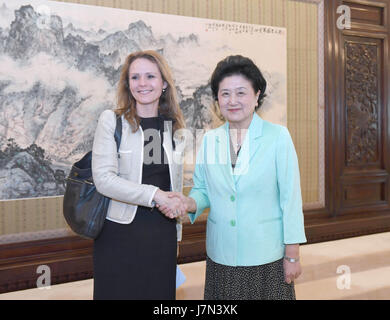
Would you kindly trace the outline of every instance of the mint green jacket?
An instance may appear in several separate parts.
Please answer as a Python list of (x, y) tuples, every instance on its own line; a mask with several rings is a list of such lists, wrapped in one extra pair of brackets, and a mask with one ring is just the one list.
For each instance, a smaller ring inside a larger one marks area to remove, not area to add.
[(255, 112), (243, 143), (234, 170), (231, 166), (229, 136), (229, 124), (227, 123), (216, 129), (208, 131), (203, 138), (202, 144), (197, 156), (195, 171), (193, 177), (194, 185), (189, 195), (196, 201), (198, 211), (188, 214), (192, 224), (207, 208), (211, 208), (207, 220), (206, 245), (207, 255), (216, 263), (232, 266), (255, 266), (273, 262), (283, 257), (285, 244), (306, 243), (298, 161), (295, 149), (290, 134), (286, 128), (263, 120)]

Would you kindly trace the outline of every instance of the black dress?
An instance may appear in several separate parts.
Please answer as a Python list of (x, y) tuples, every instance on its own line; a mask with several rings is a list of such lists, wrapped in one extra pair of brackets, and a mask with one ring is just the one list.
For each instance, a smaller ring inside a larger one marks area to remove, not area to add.
[[(94, 299), (117, 299), (168, 300), (175, 299), (176, 291), (176, 265), (177, 243), (176, 220), (165, 217), (158, 209), (138, 206), (134, 220), (129, 224), (121, 224), (107, 220), (100, 235), (94, 242)], [(142, 183), (156, 186), (165, 191), (170, 191), (170, 182), (169, 167), (164, 158), (164, 152), (161, 139), (159, 139), (161, 162), (148, 164), (143, 163)], [(161, 117), (141, 118), (141, 126), (143, 130), (163, 128)], [(144, 149), (144, 159), (152, 155), (155, 149), (149, 147)], [(145, 146), (150, 142), (145, 135)], [(159, 136), (163, 137), (162, 131)]]

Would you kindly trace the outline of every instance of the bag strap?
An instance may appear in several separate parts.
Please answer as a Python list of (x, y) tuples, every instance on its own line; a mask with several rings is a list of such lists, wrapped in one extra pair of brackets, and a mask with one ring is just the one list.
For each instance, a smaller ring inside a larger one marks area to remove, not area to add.
[(116, 127), (115, 131), (114, 136), (117, 146), (117, 152), (119, 152), (120, 145), (121, 141), (122, 131), (122, 120), (120, 115), (116, 115)]

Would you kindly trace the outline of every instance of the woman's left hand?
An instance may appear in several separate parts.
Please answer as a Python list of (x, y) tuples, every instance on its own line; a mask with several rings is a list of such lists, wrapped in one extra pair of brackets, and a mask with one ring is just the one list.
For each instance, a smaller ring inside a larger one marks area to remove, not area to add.
[(283, 262), (284, 272), (285, 282), (289, 284), (299, 277), (302, 271), (301, 269), (301, 265), (299, 261), (297, 262), (289, 262), (288, 260), (284, 259), (283, 258)]

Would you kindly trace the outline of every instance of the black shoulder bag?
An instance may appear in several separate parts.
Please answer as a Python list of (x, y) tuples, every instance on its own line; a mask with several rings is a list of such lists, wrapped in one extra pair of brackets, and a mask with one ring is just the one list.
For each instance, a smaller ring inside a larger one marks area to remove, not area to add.
[[(91, 164), (92, 158), (92, 151), (90, 151), (80, 160), (73, 164), (67, 180), (63, 203), (63, 212), (65, 220), (73, 231), (80, 236), (90, 239), (96, 239), (103, 227), (107, 214), (109, 203), (111, 199), (101, 194), (97, 191), (93, 181)], [(122, 125), (121, 116), (116, 116), (116, 127), (114, 136), (117, 146), (117, 152), (119, 150), (122, 132)]]

